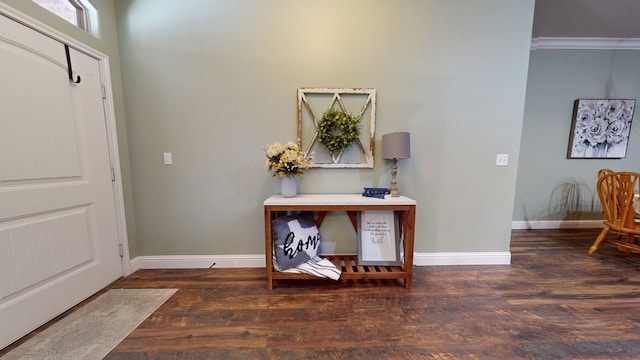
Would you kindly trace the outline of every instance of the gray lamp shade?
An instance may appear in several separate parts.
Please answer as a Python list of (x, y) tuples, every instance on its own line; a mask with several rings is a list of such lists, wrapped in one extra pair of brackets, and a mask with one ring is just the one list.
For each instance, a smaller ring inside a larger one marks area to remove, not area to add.
[(410, 132), (394, 132), (382, 136), (382, 157), (385, 159), (403, 159), (410, 158)]

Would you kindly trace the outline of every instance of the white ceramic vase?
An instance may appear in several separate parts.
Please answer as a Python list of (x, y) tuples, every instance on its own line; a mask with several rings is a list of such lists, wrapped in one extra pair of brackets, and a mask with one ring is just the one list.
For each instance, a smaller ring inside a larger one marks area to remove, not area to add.
[(296, 177), (288, 177), (286, 176), (282, 178), (281, 187), (281, 195), (288, 198), (297, 196), (297, 181)]

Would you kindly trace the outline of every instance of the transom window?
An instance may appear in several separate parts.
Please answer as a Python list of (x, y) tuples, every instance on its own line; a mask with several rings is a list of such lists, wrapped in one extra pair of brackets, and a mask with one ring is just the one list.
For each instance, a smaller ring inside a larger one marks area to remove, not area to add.
[(91, 11), (95, 12), (95, 9), (85, 1), (81, 0), (32, 0), (37, 4), (52, 12), (72, 24), (86, 31), (91, 32), (90, 23)]

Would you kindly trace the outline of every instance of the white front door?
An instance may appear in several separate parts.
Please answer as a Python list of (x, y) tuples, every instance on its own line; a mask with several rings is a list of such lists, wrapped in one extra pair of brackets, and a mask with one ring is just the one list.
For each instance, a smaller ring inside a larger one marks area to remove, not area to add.
[(69, 81), (65, 45), (0, 14), (0, 348), (4, 347), (100, 290), (123, 274), (122, 260), (120, 254), (117, 221), (103, 101), (99, 61), (71, 48), (70, 53), (74, 81), (80, 76), (78, 84)]

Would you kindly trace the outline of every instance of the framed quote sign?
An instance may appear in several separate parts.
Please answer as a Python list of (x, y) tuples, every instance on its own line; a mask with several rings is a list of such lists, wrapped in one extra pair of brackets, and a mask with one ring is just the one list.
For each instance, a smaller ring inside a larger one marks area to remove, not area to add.
[(361, 265), (386, 265), (393, 266), (402, 264), (400, 253), (399, 238), (399, 225), (398, 218), (394, 211), (375, 210), (360, 212), (358, 218), (358, 263)]

